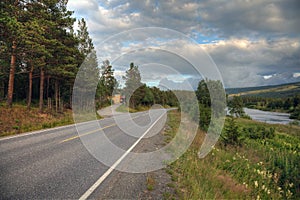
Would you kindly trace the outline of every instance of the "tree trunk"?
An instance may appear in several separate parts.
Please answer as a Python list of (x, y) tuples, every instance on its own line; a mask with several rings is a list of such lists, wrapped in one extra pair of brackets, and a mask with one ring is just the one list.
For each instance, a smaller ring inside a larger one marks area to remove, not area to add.
[(15, 69), (16, 63), (16, 50), (17, 46), (16, 45), (16, 41), (13, 41), (12, 49), (11, 60), (10, 66), (9, 79), (8, 90), (7, 105), (8, 107), (12, 107), (13, 94), (14, 84)]
[(70, 106), (69, 106), (71, 110), (72, 108), (72, 85), (70, 85), (70, 89), (69, 93), (70, 91), (69, 102)]
[(58, 105), (59, 107), (58, 102), (58, 97), (59, 99), (58, 95), (59, 97), (58, 92), (58, 81), (56, 78), (55, 83), (55, 111), (58, 112)]
[(32, 64), (30, 64), (31, 66), (29, 74), (29, 85), (28, 96), (27, 109), (30, 109), (31, 105), (32, 97), (32, 80), (33, 72), (33, 68)]
[(48, 74), (47, 79), (47, 84), (46, 97), (48, 100), (49, 96), (49, 91), (50, 81), (50, 77)]
[(5, 91), (4, 90), (4, 80), (0, 80), (0, 101), (3, 100), (5, 95), (4, 96)]
[(43, 110), (43, 101), (44, 85), (44, 70), (45, 69), (41, 68), (40, 75), (40, 89), (39, 104), (39, 111), (42, 112)]

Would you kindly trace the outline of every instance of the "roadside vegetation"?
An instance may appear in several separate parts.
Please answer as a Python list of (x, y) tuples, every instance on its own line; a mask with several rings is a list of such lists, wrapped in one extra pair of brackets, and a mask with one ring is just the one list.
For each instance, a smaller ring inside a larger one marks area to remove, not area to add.
[(0, 137), (10, 135), (17, 134), (25, 132), (37, 130), (59, 126), (71, 124), (73, 123), (73, 118), (71, 110), (66, 110), (63, 112), (44, 111), (43, 113), (40, 113), (38, 107), (32, 107), (29, 111), (25, 105), (18, 104), (13, 106), (13, 108), (7, 108), (6, 106), (0, 105)]
[[(104, 61), (101, 66), (98, 66), (96, 52), (92, 40), (89, 35), (88, 28), (84, 18), (77, 20), (78, 30), (73, 29), (76, 20), (72, 15), (73, 12), (67, 9), (67, 1), (55, 1), (51, 0), (42, 2), (38, 1), (1, 1), (0, 34), (0, 136), (14, 134), (73, 123), (72, 112), (71, 114), (73, 96), (72, 94), (74, 81), (78, 72), (84, 60), (89, 65), (89, 69), (88, 73), (93, 74), (92, 78), (99, 83), (96, 90), (95, 99), (97, 109), (107, 106), (110, 102), (110, 97), (117, 84), (112, 67), (108, 61)], [(86, 107), (90, 102), (81, 101), (80, 106)], [(81, 80), (85, 83), (87, 76)], [(88, 89), (90, 83), (85, 85)]]
[[(279, 125), (275, 126), (246, 119), (236, 119), (228, 118), (225, 123), (225, 127), (232, 127), (224, 129), (220, 139), (208, 156), (201, 160), (197, 154), (201, 145), (205, 135), (204, 131), (199, 130), (197, 135), (193, 143), (186, 153), (168, 167), (167, 171), (172, 177), (176, 191), (176, 195), (181, 199), (282, 199), (300, 199), (300, 193), (299, 189), (300, 181), (299, 177), (300, 163), (300, 159), (299, 146), (300, 142), (299, 127), (287, 125)], [(169, 113), (168, 125), (172, 128), (166, 132), (167, 138), (173, 138), (177, 125), (180, 120), (180, 113), (173, 111)], [(227, 134), (238, 131), (238, 136), (232, 134), (232, 136)]]

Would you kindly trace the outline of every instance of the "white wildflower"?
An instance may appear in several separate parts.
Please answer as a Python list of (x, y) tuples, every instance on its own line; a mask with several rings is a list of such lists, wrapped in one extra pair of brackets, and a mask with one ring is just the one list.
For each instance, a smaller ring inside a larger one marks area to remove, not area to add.
[(258, 181), (254, 181), (255, 188), (259, 187), (258, 186)]

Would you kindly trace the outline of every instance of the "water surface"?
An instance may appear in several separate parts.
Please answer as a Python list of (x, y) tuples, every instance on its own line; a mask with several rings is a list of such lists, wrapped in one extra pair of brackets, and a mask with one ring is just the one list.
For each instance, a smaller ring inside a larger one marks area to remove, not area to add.
[(263, 111), (255, 109), (244, 108), (244, 110), (246, 113), (248, 115), (254, 120), (268, 123), (273, 124), (287, 124), (295, 120), (292, 119), (289, 119), (290, 114), (286, 113), (272, 112), (267, 111)]

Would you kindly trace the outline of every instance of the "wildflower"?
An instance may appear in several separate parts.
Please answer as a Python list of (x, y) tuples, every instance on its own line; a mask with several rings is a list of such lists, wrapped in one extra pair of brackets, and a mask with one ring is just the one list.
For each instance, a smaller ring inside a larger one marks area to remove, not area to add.
[(265, 185), (262, 185), (262, 190), (266, 189), (265, 188)]
[(233, 156), (233, 160), (236, 160), (236, 158), (237, 157)]
[(269, 189), (267, 190), (267, 194), (270, 194), (271, 193)]
[(293, 183), (290, 183), (289, 186), (291, 189), (293, 187)]
[(272, 178), (272, 174), (270, 173), (268, 173), (268, 178), (271, 179)]
[(286, 195), (288, 198), (292, 197), (293, 193), (289, 190), (288, 190)]
[(257, 196), (257, 200), (260, 200), (260, 196), (258, 194)]
[(258, 186), (258, 181), (254, 181), (255, 188), (259, 187)]

